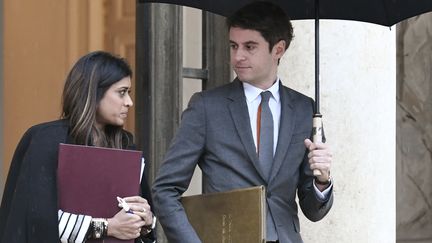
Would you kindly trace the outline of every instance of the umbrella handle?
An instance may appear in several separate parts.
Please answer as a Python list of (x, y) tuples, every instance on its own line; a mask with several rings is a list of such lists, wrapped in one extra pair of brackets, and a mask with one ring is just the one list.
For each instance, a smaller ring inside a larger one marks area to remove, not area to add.
[[(322, 143), (323, 141), (323, 130), (322, 115), (320, 114), (314, 114), (313, 121), (312, 137), (312, 141), (315, 143)], [(315, 176), (319, 176), (322, 175), (321, 171), (317, 169), (314, 169), (313, 171), (313, 175)]]

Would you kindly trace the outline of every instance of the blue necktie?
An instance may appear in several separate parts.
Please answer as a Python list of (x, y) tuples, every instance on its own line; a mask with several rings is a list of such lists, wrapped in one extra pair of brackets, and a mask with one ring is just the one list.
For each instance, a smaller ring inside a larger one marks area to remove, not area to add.
[[(272, 95), (270, 91), (266, 91), (261, 93), (261, 103), (258, 112), (259, 125), (258, 130), (259, 137), (258, 146), (258, 154), (260, 166), (267, 182), (269, 180), (270, 172), (273, 162), (273, 145), (274, 141), (273, 138), (274, 132), (273, 117), (269, 105), (269, 100)], [(267, 234), (266, 236), (267, 240), (274, 241), (278, 239), (275, 225), (272, 214), (267, 204), (267, 208), (266, 227)]]
[(274, 132), (273, 125), (273, 119), (271, 111), (269, 105), (269, 99), (272, 95), (270, 91), (266, 91), (261, 93), (261, 102), (260, 106), (261, 112), (260, 118), (259, 139), (258, 155), (261, 169), (266, 179), (268, 179), (273, 162), (273, 136)]

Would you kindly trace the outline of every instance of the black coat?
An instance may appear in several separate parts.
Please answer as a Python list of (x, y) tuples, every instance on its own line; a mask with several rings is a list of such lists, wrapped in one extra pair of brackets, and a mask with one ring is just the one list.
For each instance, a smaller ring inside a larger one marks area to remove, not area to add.
[[(36, 125), (27, 130), (21, 139), (14, 153), (4, 191), (0, 211), (0, 243), (22, 243), (26, 242), (43, 243), (43, 242), (50, 243), (59, 242), (58, 224), (57, 183), (56, 177), (57, 171), (58, 149), (60, 143), (72, 143), (72, 139), (68, 136), (69, 128), (69, 124), (67, 120), (59, 120)], [(143, 178), (141, 185), (142, 196), (148, 200), (151, 206), (151, 198), (149, 189), (145, 178)], [(125, 131), (124, 136), (128, 140), (132, 141), (132, 135)]]

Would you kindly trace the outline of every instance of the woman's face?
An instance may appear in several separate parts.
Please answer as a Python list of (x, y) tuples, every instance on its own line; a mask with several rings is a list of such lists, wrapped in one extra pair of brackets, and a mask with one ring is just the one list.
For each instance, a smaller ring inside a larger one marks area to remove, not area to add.
[(98, 105), (96, 113), (96, 124), (99, 128), (103, 128), (106, 125), (123, 126), (129, 109), (133, 104), (132, 100), (130, 96), (131, 85), (131, 81), (130, 77), (126, 77), (111, 85), (105, 93)]

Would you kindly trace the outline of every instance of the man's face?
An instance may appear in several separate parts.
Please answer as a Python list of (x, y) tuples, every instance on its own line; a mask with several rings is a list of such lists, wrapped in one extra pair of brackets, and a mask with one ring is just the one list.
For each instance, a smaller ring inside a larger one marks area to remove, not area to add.
[(248, 29), (244, 29), (236, 27), (232, 27), (229, 32), (230, 44), (231, 64), (239, 79), (244, 82), (247, 82), (262, 89), (266, 89), (270, 87), (276, 79), (277, 73), (278, 59), (282, 57), (285, 50), (284, 45), (284, 41), (280, 41), (273, 47), (271, 53), (269, 50), (269, 44), (258, 31)]

